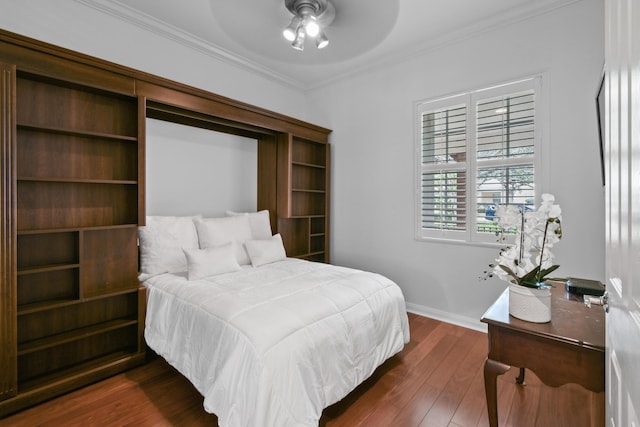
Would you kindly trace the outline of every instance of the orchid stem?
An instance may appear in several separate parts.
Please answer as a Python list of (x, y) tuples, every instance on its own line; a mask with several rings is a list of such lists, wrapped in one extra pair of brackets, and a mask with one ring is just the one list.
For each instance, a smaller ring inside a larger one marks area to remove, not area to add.
[(543, 261), (543, 257), (547, 234), (549, 222), (548, 219), (545, 223), (545, 228), (543, 237), (541, 250), (540, 255), (540, 259), (538, 271), (536, 279), (536, 283), (539, 283), (541, 279), (542, 265)]
[(525, 220), (524, 213), (525, 212), (521, 211), (521, 222), (520, 243), (520, 250), (518, 262), (520, 264), (522, 263), (522, 259), (524, 256), (524, 226)]

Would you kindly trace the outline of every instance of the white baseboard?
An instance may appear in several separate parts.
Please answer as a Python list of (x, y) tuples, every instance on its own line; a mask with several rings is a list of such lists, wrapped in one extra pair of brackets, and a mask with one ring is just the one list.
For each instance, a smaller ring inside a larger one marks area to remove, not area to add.
[(431, 318), (448, 323), (486, 333), (487, 331), (487, 325), (483, 323), (478, 319), (462, 316), (412, 303), (406, 303), (407, 311), (418, 315)]

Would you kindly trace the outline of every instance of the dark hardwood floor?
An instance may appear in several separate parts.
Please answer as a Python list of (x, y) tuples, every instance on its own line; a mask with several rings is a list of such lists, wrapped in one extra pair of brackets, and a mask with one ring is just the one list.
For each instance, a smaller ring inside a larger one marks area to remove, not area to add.
[[(389, 426), (411, 427), (420, 426), (488, 426), (483, 381), (483, 365), (487, 352), (487, 339), (485, 334), (431, 319), (410, 314), (411, 341), (401, 353), (390, 359), (377, 370), (373, 376), (340, 402), (326, 409), (319, 424), (324, 427)], [(203, 412), (201, 396), (187, 380), (158, 358), (143, 366), (60, 397), (0, 420), (2, 426), (217, 426), (217, 417)], [(501, 427), (553, 426), (576, 427), (589, 426), (593, 394), (572, 383), (554, 389), (544, 385), (528, 370), (525, 387), (514, 384), (518, 369), (514, 368), (498, 379), (499, 418)]]

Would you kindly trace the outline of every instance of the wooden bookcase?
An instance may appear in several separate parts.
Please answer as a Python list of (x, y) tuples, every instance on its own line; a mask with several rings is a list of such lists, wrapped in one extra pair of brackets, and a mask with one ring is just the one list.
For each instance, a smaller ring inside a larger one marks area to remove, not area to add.
[(115, 370), (143, 362), (145, 350), (142, 338), (145, 296), (138, 283), (137, 236), (139, 205), (139, 146), (144, 143), (144, 135), (139, 135), (138, 116), (138, 98), (114, 93), (72, 82), (17, 70), (15, 74), (15, 101), (12, 108), (15, 112), (14, 178), (15, 204), (14, 218), (16, 241), (15, 258), (16, 268), (15, 307), (16, 317), (15, 382), (11, 397), (0, 402), (0, 413), (14, 409), (110, 374)]
[(328, 143), (305, 139), (289, 134), (284, 134), (279, 137), (278, 148), (278, 212), (279, 216), (278, 229), (283, 236), (283, 240), (289, 256), (297, 257), (314, 261), (329, 262), (329, 243), (328, 239), (329, 219), (329, 163), (330, 155)]

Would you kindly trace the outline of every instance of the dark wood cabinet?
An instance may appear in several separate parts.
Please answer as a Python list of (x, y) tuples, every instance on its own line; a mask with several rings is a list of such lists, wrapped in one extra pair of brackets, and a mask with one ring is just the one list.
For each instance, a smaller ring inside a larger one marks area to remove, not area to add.
[(16, 334), (3, 341), (3, 347), (16, 355), (2, 368), (12, 376), (4, 401), (0, 401), (0, 414), (7, 413), (143, 362), (146, 352), (140, 335), (143, 328), (145, 295), (137, 279), (137, 229), (139, 222), (139, 169), (139, 146), (144, 144), (144, 134), (139, 135), (138, 116), (138, 98), (76, 83), (70, 73), (66, 80), (23, 71), (18, 64), (10, 75), (12, 98), (3, 117), (3, 126), (16, 130), (2, 144), (12, 154), (2, 161), (14, 172), (4, 182), (14, 197), (2, 197), (9, 203), (5, 212), (11, 219), (10, 242), (15, 241), (15, 277), (8, 280), (16, 299), (14, 303), (3, 303), (15, 316), (8, 320), (16, 329)]
[(289, 256), (297, 257), (315, 261), (329, 262), (328, 222), (329, 218), (329, 175), (330, 145), (324, 141), (313, 141), (285, 133), (279, 138), (278, 151), (278, 206), (277, 210), (279, 214), (278, 229), (282, 235)]

